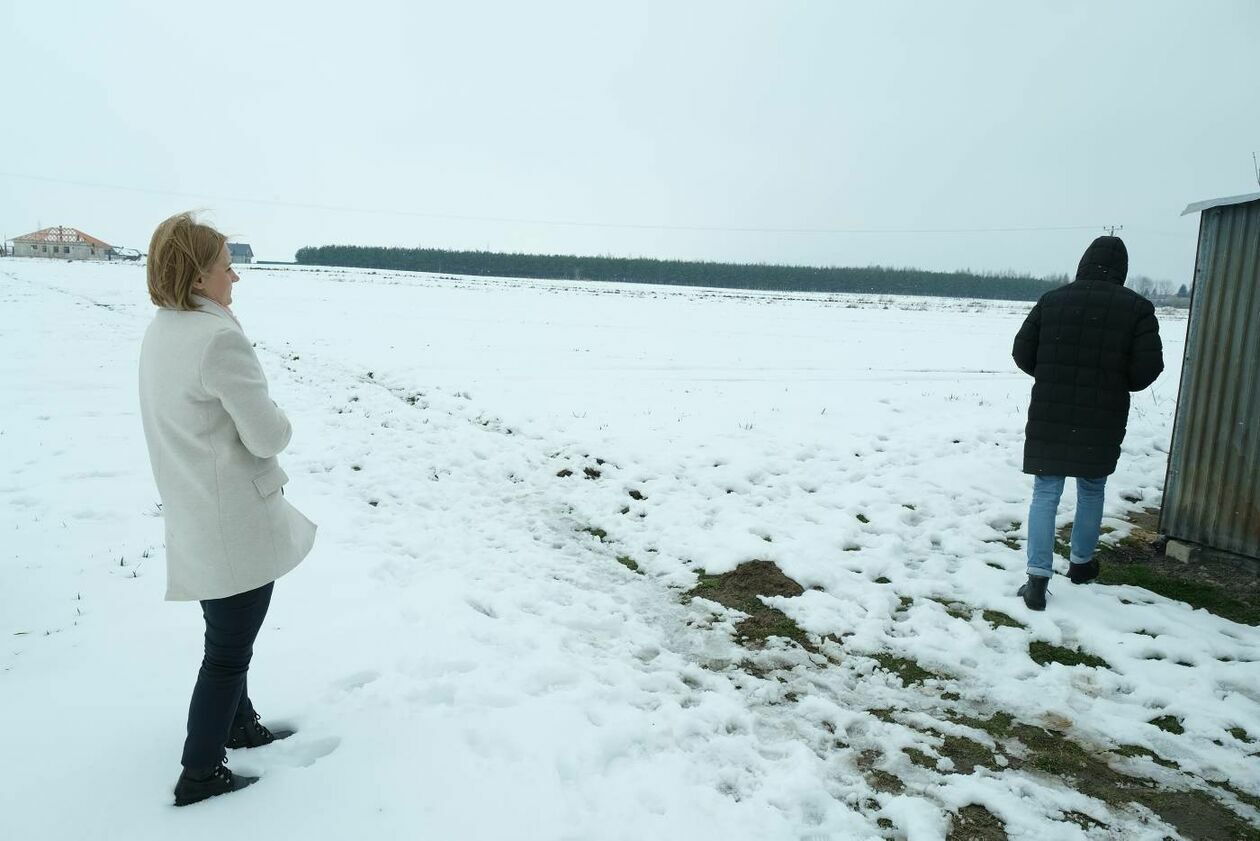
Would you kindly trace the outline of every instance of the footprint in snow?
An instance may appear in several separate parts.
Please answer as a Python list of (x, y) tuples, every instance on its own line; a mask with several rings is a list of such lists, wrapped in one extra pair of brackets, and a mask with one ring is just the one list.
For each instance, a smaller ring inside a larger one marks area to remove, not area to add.
[(274, 743), (264, 753), (256, 755), (259, 760), (267, 759), (268, 764), (290, 767), (308, 767), (336, 750), (342, 740), (338, 737), (332, 736), (303, 740), (299, 734), (288, 739)]
[(488, 617), (488, 618), (495, 619), (499, 618), (497, 613), (493, 608), (478, 600), (471, 598), (465, 600), (467, 605), (475, 611)]
[(365, 670), (350, 675), (332, 682), (332, 687), (343, 692), (348, 693), (361, 689), (380, 678), (380, 672), (373, 670)]

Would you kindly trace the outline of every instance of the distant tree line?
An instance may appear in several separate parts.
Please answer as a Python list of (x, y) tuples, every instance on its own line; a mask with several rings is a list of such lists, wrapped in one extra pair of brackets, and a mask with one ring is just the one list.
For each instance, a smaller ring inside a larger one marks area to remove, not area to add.
[(1046, 291), (1069, 280), (1066, 275), (1044, 278), (1015, 273), (935, 272), (915, 269), (878, 267), (852, 268), (729, 263), (631, 258), (540, 255), (419, 248), (391, 248), (331, 245), (300, 248), (295, 255), (297, 264), (413, 271), (462, 275), (697, 286), (772, 291), (820, 292), (979, 298), (1005, 300), (1035, 300)]
[(1169, 297), (1184, 298), (1189, 297), (1189, 287), (1183, 283), (1174, 293), (1174, 283), (1169, 280), (1156, 279), (1143, 275), (1136, 275), (1129, 278), (1127, 282), (1128, 286), (1144, 296), (1150, 298), (1165, 298)]

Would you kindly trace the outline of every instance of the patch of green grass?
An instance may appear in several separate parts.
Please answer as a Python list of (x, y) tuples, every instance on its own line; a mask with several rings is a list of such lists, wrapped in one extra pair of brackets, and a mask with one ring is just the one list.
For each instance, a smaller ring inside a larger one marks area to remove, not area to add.
[[(1234, 838), (1232, 832), (1242, 825), (1238, 817), (1210, 797), (1196, 791), (1178, 791), (1156, 786), (1150, 781), (1128, 775), (1110, 768), (1104, 758), (1096, 755), (1061, 734), (1022, 724), (1014, 724), (1009, 732), (1028, 748), (1023, 763), (1048, 774), (1070, 780), (1082, 793), (1113, 805), (1135, 802), (1150, 808), (1162, 818), (1185, 832), (1188, 837)], [(1136, 746), (1126, 746), (1114, 752), (1123, 755), (1139, 755), (1150, 756), (1150, 752)], [(1185, 831), (1205, 824), (1229, 829), (1221, 834)]]
[(1183, 837), (1190, 839), (1219, 839), (1223, 841), (1260, 841), (1260, 826), (1236, 814), (1210, 794), (1200, 790), (1171, 790), (1152, 786), (1132, 799), (1148, 808), (1163, 820), (1177, 828)]
[[(1001, 746), (1015, 740), (1023, 749), (1006, 754), (1010, 769), (1030, 768), (1066, 781), (1077, 791), (1115, 807), (1136, 803), (1150, 809), (1188, 838), (1205, 839), (1244, 839), (1260, 841), (1260, 832), (1223, 803), (1201, 790), (1178, 790), (1114, 769), (1108, 764), (1107, 755), (1141, 756), (1171, 768), (1176, 765), (1140, 746), (1124, 745), (1107, 754), (1079, 744), (1064, 734), (1017, 722), (1008, 714), (1000, 712), (985, 720), (955, 713), (947, 716), (949, 720), (985, 731)], [(1097, 825), (1092, 819), (1078, 820), (1069, 813), (1064, 818), (1086, 828)], [(1234, 790), (1224, 789), (1243, 802), (1249, 802)]]
[(1129, 564), (1140, 562), (1144, 559), (1151, 557), (1153, 551), (1150, 537), (1133, 534), (1112, 542), (1099, 542), (1095, 553), (1101, 561), (1112, 561), (1123, 564)]
[(1213, 785), (1230, 793), (1241, 802), (1260, 812), (1260, 798), (1240, 790), (1230, 782), (1222, 782), (1220, 783), (1210, 783)]
[(1249, 737), (1248, 733), (1244, 728), (1235, 726), (1226, 731), (1234, 738), (1245, 743), (1253, 743), (1255, 740)]
[(1253, 626), (1260, 625), (1260, 606), (1246, 604), (1231, 595), (1223, 588), (1204, 583), (1179, 580), (1154, 570), (1143, 564), (1107, 563), (1103, 561), (1098, 581), (1104, 584), (1137, 586), (1162, 596), (1186, 603), (1195, 608), (1202, 608), (1214, 614), (1233, 621)]
[(980, 728), (992, 736), (996, 737), (1008, 734), (1015, 721), (1013, 716), (1004, 712), (998, 712), (988, 719), (983, 721)]
[(589, 534), (596, 538), (601, 542), (604, 542), (607, 537), (606, 531), (597, 527), (588, 527), (590, 526), (578, 530), (581, 532)]
[(1044, 666), (1054, 662), (1069, 666), (1082, 665), (1109, 669), (1110, 665), (1103, 659), (1094, 655), (1077, 650), (1054, 645), (1037, 639), (1029, 644), (1029, 655), (1037, 663)]
[(1124, 757), (1142, 757), (1152, 759), (1156, 758), (1158, 755), (1146, 748), (1138, 745), (1126, 744), (1116, 748), (1111, 752)]
[(890, 579), (885, 576), (880, 576), (879, 578), (875, 579), (874, 583), (879, 584), (888, 584), (892, 583)]
[(982, 805), (972, 804), (961, 808), (951, 821), (951, 827), (944, 841), (1007, 841), (1008, 837), (1003, 822)]
[(882, 754), (877, 750), (865, 750), (858, 756), (857, 765), (875, 790), (884, 793), (899, 794), (904, 791), (905, 786), (901, 779), (890, 773), (874, 767)]
[(864, 773), (873, 788), (881, 793), (900, 794), (906, 789), (904, 783), (896, 776), (880, 769), (872, 769)]
[(975, 610), (972, 605), (960, 603), (962, 601), (950, 601), (943, 599), (937, 599), (936, 596), (927, 596), (927, 600), (934, 601), (945, 609), (945, 613), (947, 613), (956, 619), (970, 619)]
[(937, 765), (937, 760), (916, 748), (904, 748), (904, 752), (914, 765), (931, 770), (935, 770)]
[(793, 641), (808, 649), (813, 649), (807, 633), (785, 614), (774, 608), (768, 608), (742, 621), (735, 628), (740, 642), (763, 642), (772, 637), (782, 637)]
[[(1027, 750), (1023, 763), (1043, 772), (1064, 778), (1073, 778), (1102, 769), (1108, 769), (1107, 764), (1064, 735), (1037, 727), (1013, 722), (1008, 728), (1008, 733), (1022, 743)], [(1113, 771), (1108, 775), (1113, 779), (1118, 775)]]
[(904, 596), (899, 596), (899, 605), (898, 612), (906, 610), (914, 603), (914, 599), (911, 597), (902, 595)]
[(772, 561), (755, 560), (741, 564), (732, 572), (716, 575), (699, 572), (696, 586), (688, 592), (688, 596), (701, 596), (749, 615), (736, 625), (736, 634), (741, 642), (763, 642), (773, 636), (783, 637), (794, 641), (810, 651), (814, 648), (807, 633), (781, 611), (764, 603), (760, 596), (782, 596), (791, 597), (800, 595), (805, 591), (799, 584), (785, 575)]
[(926, 680), (940, 677), (941, 676), (920, 666), (916, 661), (906, 658), (899, 657), (889, 652), (879, 652), (868, 656), (876, 660), (881, 668), (898, 676), (906, 686), (922, 683)]
[(999, 769), (1003, 767), (997, 760), (998, 752), (980, 743), (962, 736), (952, 735), (942, 735), (943, 745), (937, 749), (938, 753), (952, 760), (954, 767), (953, 773), (965, 775), (971, 774), (976, 767)]
[(720, 585), (722, 578), (718, 575), (711, 575), (702, 571), (697, 572), (697, 583), (690, 592), (691, 594), (698, 595), (708, 598), (704, 591), (714, 589)]
[(1143, 747), (1136, 745), (1123, 745), (1111, 751), (1115, 754), (1126, 757), (1139, 757), (1146, 758), (1164, 767), (1172, 769), (1181, 769), (1177, 763), (1167, 759), (1152, 751)]
[(625, 555), (618, 555), (616, 558), (617, 562), (634, 572), (641, 572), (640, 568), (637, 562), (630, 557)]
[(1152, 720), (1148, 722), (1160, 729), (1173, 734), (1179, 735), (1185, 732), (1183, 727), (1179, 718), (1171, 715), (1165, 715)]
[(999, 627), (1011, 627), (1024, 629), (1028, 628), (1025, 624), (1002, 612), (993, 610), (984, 610), (981, 615), (984, 620), (992, 625)]
[(856, 519), (860, 522), (864, 524), (869, 524), (870, 521), (863, 512), (856, 515)]
[(996, 713), (987, 719), (983, 719), (971, 716), (954, 711), (946, 711), (943, 716), (946, 720), (982, 731), (990, 735), (998, 743), (1005, 739), (1009, 738), (1014, 719), (1011, 715), (1003, 712)]

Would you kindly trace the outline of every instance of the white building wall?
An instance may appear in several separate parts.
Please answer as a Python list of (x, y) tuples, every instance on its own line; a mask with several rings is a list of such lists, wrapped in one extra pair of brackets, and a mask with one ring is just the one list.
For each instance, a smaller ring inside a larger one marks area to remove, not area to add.
[(14, 242), (14, 257), (32, 257), (58, 259), (89, 260), (109, 260), (109, 249), (101, 246), (97, 246), (86, 243), (44, 243)]

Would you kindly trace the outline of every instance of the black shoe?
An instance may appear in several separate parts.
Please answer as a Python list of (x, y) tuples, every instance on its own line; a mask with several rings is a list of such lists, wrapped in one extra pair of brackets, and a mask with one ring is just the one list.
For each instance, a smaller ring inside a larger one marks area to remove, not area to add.
[(1100, 566), (1098, 559), (1093, 559), (1083, 564), (1071, 563), (1069, 569), (1068, 576), (1073, 584), (1084, 584), (1095, 579), (1099, 576)]
[(1023, 598), (1025, 605), (1030, 609), (1036, 611), (1043, 611), (1046, 606), (1047, 587), (1049, 582), (1049, 578), (1030, 574), (1026, 583), (1018, 589), (1017, 595)]
[(206, 769), (185, 769), (177, 782), (174, 792), (176, 806), (186, 806), (219, 795), (237, 791), (257, 782), (258, 778), (233, 774), (226, 766), (225, 761), (221, 760), (219, 764)]
[(233, 726), (226, 747), (231, 749), (250, 748), (268, 745), (275, 741), (282, 740), (294, 734), (293, 730), (278, 730), (273, 732), (261, 724), (259, 716), (255, 711), (251, 718), (236, 721)]

